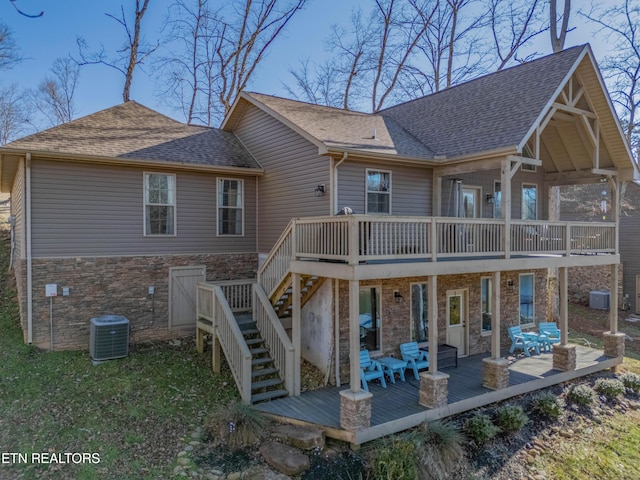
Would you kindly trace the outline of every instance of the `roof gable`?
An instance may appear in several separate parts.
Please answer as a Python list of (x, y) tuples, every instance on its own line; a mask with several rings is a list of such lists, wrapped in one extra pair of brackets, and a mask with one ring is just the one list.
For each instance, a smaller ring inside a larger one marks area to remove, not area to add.
[(1, 147), (0, 151), (22, 151), (62, 157), (66, 156), (128, 160), (180, 163), (184, 165), (256, 168), (261, 168), (258, 164), (235, 136), (231, 133), (207, 127), (186, 125), (141, 105), (133, 100), (113, 107), (20, 139)]

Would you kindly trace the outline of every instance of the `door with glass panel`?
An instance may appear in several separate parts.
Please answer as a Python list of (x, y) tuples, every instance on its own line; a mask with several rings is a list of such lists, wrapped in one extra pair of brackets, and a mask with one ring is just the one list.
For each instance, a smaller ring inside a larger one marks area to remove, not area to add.
[(458, 348), (458, 356), (466, 356), (468, 353), (468, 314), (466, 306), (466, 290), (447, 291), (447, 325), (446, 340), (447, 344)]

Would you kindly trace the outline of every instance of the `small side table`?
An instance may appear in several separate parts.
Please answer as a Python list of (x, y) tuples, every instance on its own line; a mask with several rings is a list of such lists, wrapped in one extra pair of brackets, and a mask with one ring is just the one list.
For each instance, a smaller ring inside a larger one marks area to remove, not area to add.
[(539, 344), (540, 351), (543, 352), (551, 352), (551, 342), (547, 335), (543, 334), (539, 334), (537, 337), (537, 340)]
[(407, 366), (407, 362), (393, 357), (384, 357), (376, 360), (383, 366), (384, 373), (389, 377), (391, 382), (395, 384), (395, 380), (394, 375), (396, 372), (399, 373), (401, 381), (405, 381), (405, 369)]

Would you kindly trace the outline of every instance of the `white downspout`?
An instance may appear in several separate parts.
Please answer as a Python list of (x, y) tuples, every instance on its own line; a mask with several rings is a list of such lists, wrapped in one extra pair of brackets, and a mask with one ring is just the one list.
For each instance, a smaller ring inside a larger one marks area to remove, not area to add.
[(33, 344), (33, 323), (32, 286), (33, 282), (32, 273), (32, 264), (31, 241), (32, 243), (31, 230), (31, 154), (26, 152), (25, 171), (25, 202), (26, 220), (25, 224), (26, 238), (27, 280), (27, 344)]
[(338, 201), (338, 168), (348, 157), (348, 152), (343, 152), (342, 158), (336, 163), (331, 156), (331, 165), (330, 174), (332, 177), (330, 180), (331, 184), (332, 200), (333, 208), (331, 213), (330, 211), (330, 215), (335, 215), (339, 208)]

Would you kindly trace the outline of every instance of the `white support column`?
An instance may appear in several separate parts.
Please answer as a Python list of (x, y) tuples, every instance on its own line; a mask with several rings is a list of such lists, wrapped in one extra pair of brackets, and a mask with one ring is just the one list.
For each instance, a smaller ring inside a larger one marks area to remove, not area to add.
[(300, 365), (301, 361), (300, 357), (301, 353), (301, 275), (297, 273), (291, 273), (292, 281), (292, 341), (294, 348), (294, 391), (293, 396), (299, 396), (301, 392)]
[(339, 284), (340, 280), (336, 279), (332, 279), (333, 285), (334, 319), (334, 339), (335, 343), (334, 347), (335, 357), (335, 376), (336, 386), (341, 386), (340, 367), (340, 299)]
[(439, 314), (438, 309), (437, 282), (438, 277), (434, 275), (429, 277), (428, 311), (428, 334), (429, 356), (429, 371), (431, 374), (435, 374), (438, 368), (437, 361), (438, 339), (438, 318)]
[(511, 164), (510, 160), (506, 159), (502, 161), (501, 176), (501, 215), (505, 222), (503, 236), (504, 258), (510, 258), (510, 242), (511, 234), (510, 230), (511, 212)]
[(491, 347), (492, 359), (497, 359), (501, 358), (500, 345), (501, 313), (500, 308), (501, 272), (497, 271), (492, 273), (492, 296), (491, 300), (493, 309), (491, 324), (492, 331), (491, 336)]
[(360, 364), (359, 357), (360, 353), (360, 349), (359, 298), (359, 290), (360, 286), (358, 280), (349, 280), (349, 341), (350, 363), (350, 390), (355, 393), (361, 391)]
[(618, 333), (618, 293), (619, 275), (618, 264), (614, 264), (610, 266), (611, 270), (610, 277), (610, 304), (609, 313), (610, 333), (614, 334)]
[(566, 345), (568, 342), (568, 267), (559, 267), (558, 272), (559, 298), (559, 319), (561, 334), (561, 345)]

